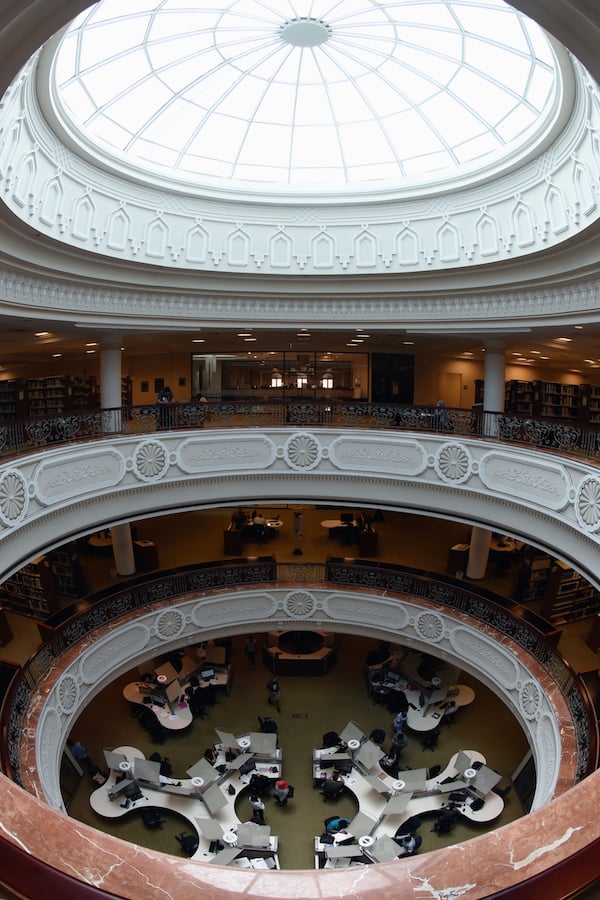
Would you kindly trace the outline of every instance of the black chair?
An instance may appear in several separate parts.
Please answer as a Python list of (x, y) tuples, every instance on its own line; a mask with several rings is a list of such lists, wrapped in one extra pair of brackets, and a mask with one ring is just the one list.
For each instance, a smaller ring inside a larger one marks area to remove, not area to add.
[(508, 795), (509, 795), (513, 788), (513, 784), (509, 784), (504, 788), (500, 788), (498, 785), (492, 788), (493, 792), (505, 800)]
[(190, 856), (194, 854), (198, 848), (199, 844), (199, 836), (183, 832), (175, 836), (181, 847), (181, 848), (186, 854)]
[(278, 727), (276, 722), (270, 717), (265, 717), (257, 716), (258, 721), (260, 729), (262, 733), (278, 733)]
[(384, 743), (386, 736), (385, 730), (376, 728), (372, 730), (369, 737), (372, 741), (380, 746)]
[(338, 800), (344, 791), (344, 786), (343, 782), (333, 782), (328, 779), (323, 784), (321, 788), (321, 792), (325, 801), (332, 800)]
[(150, 808), (151, 809), (142, 809), (141, 812), (142, 820), (145, 826), (149, 828), (162, 828), (166, 820), (162, 818), (161, 814), (159, 810)]
[(440, 735), (439, 726), (433, 730), (425, 734), (421, 742), (422, 750), (429, 750), (433, 751), (437, 746)]
[(338, 746), (341, 740), (340, 735), (336, 732), (330, 731), (322, 735), (322, 747), (326, 748)]

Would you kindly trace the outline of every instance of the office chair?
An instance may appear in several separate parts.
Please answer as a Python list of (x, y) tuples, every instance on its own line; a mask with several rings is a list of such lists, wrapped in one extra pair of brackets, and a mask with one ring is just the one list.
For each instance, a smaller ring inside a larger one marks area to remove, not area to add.
[(439, 727), (432, 731), (425, 734), (421, 742), (422, 750), (429, 750), (433, 751), (437, 746), (440, 735)]
[(509, 795), (513, 788), (513, 784), (508, 784), (505, 788), (501, 788), (497, 786), (492, 788), (493, 792), (505, 800), (508, 795)]
[(369, 739), (380, 746), (385, 742), (386, 732), (382, 729), (374, 728), (369, 735)]
[(143, 809), (141, 812), (142, 820), (145, 826), (149, 828), (156, 828), (154, 827), (162, 828), (166, 821), (165, 819), (161, 817), (160, 811), (156, 809)]
[(183, 831), (181, 834), (175, 835), (176, 839), (179, 843), (183, 851), (190, 856), (194, 854), (198, 848), (199, 844), (199, 838), (195, 835), (189, 834)]

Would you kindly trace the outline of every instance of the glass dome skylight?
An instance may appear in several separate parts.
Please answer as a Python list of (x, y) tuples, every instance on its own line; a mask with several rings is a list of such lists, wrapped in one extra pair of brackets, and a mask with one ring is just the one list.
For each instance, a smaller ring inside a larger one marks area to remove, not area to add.
[(452, 174), (506, 154), (528, 140), (552, 111), (556, 81), (554, 53), (540, 28), (499, 0), (211, 0), (103, 0), (75, 20), (65, 33), (54, 62), (55, 95), (71, 128), (116, 160), (190, 183), (241, 183), (284, 190), (306, 185), (375, 187)]

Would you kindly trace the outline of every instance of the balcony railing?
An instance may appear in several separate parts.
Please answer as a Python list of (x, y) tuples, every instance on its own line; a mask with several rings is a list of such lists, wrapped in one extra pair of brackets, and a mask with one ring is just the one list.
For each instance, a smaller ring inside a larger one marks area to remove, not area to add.
[(430, 406), (400, 405), (345, 401), (289, 401), (255, 402), (214, 401), (186, 404), (133, 406), (27, 419), (0, 424), (0, 455), (12, 456), (45, 446), (97, 439), (116, 435), (149, 434), (159, 431), (203, 428), (270, 427), (312, 428), (317, 427), (383, 429), (478, 437), (592, 458), (600, 457), (600, 426), (586, 426), (570, 421), (461, 409), (439, 409)]
[(238, 585), (305, 583), (355, 586), (404, 594), (459, 611), (501, 632), (522, 647), (547, 670), (565, 698), (575, 725), (577, 748), (577, 780), (584, 778), (596, 767), (598, 754), (596, 722), (585, 689), (575, 673), (553, 645), (553, 630), (546, 621), (508, 600), (476, 586), (445, 576), (412, 568), (381, 563), (351, 562), (333, 557), (326, 564), (305, 562), (278, 564), (271, 555), (258, 558), (211, 562), (162, 571), (150, 576), (138, 577), (121, 586), (107, 588), (54, 615), (44, 623), (50, 637), (14, 678), (2, 709), (2, 769), (21, 785), (20, 742), (29, 701), (40, 681), (70, 647), (116, 619), (156, 602), (172, 602), (195, 591), (217, 590)]

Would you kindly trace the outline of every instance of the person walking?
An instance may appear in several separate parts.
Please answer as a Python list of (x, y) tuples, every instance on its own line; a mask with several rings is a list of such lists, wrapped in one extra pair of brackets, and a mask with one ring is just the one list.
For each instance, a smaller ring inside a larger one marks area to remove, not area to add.
[(278, 713), (281, 713), (280, 700), (280, 686), (277, 678), (274, 675), (267, 683), (266, 688), (268, 696), (268, 703), (276, 706)]

